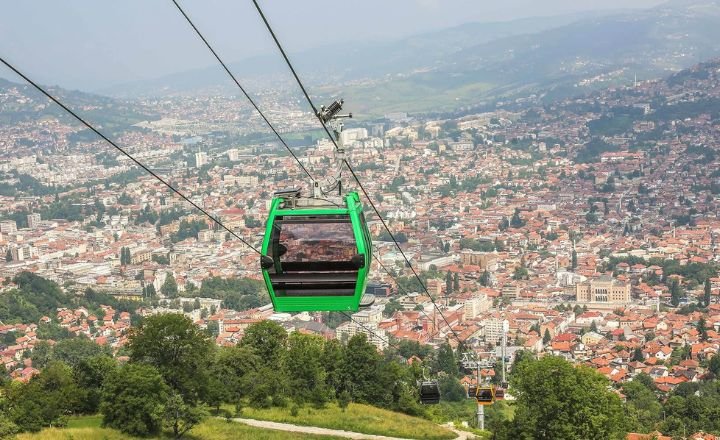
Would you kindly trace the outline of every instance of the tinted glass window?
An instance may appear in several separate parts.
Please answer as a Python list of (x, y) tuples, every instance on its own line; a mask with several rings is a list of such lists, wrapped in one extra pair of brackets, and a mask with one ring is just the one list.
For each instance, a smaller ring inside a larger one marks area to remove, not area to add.
[(279, 245), (277, 249), (279, 260), (283, 262), (324, 262), (349, 261), (357, 252), (352, 225), (349, 219), (324, 219), (317, 221), (294, 219), (276, 221)]

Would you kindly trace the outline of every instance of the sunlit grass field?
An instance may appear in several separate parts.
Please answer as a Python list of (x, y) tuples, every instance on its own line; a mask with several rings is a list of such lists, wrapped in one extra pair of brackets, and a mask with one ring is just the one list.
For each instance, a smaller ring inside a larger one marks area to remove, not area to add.
[[(211, 418), (194, 428), (182, 438), (189, 440), (229, 440), (242, 439), (265, 440), (340, 440), (336, 437), (304, 434), (256, 428), (237, 423)], [(140, 440), (141, 438), (129, 436), (116, 430), (100, 427), (102, 416), (88, 416), (69, 419), (67, 428), (49, 428), (37, 433), (27, 433), (18, 435), (17, 440)], [(142, 438), (143, 440), (156, 440), (173, 438), (167, 435), (162, 437)]]
[(290, 408), (282, 408), (256, 409), (248, 407), (243, 408), (240, 417), (310, 426), (316, 426), (362, 433), (414, 439), (440, 440), (456, 438), (455, 434), (431, 421), (377, 408), (371, 406), (351, 403), (344, 413), (334, 402), (322, 409), (318, 409), (308, 406), (300, 408), (296, 416), (292, 416)]

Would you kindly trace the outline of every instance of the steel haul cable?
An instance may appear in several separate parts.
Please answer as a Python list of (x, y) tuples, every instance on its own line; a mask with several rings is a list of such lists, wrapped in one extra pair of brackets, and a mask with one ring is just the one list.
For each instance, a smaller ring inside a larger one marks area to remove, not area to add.
[(172, 0), (173, 3), (186, 20), (223, 68), (264, 121), (295, 160), (308, 177), (314, 182), (315, 180), (306, 168), (290, 148), (286, 142), (263, 113), (255, 102), (250, 96), (245, 89), (237, 79), (210, 44), (176, 0)]
[(222, 222), (202, 208), (181, 192), (130, 154), (124, 149), (111, 140), (80, 116), (24, 74), (3, 58), (0, 56), (0, 61), (19, 76), (81, 123), (123, 154), (144, 170), (179, 196), (200, 212), (212, 220), (221, 227), (255, 252), (260, 254), (259, 250), (226, 226)]
[[(458, 342), (459, 346), (465, 345), (465, 341), (461, 339), (457, 333), (452, 327), (449, 322), (423, 282), (393, 234), (358, 177), (356, 173), (347, 159), (343, 159), (343, 163), (345, 164), (377, 216), (400, 252), (406, 264), (410, 269), (430, 299), (433, 305), (439, 313)], [(302, 91), (308, 103), (321, 124), (328, 137), (334, 145), (335, 149), (339, 150), (337, 143), (325, 124), (305, 87), (296, 72), (290, 60), (260, 6), (257, 0), (252, 0), (255, 7), (292, 73), (295, 79)]]

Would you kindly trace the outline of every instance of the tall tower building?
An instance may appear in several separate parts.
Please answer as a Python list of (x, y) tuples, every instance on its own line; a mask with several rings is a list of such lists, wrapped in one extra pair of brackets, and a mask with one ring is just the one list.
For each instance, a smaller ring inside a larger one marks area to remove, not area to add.
[(28, 226), (30, 229), (34, 229), (38, 227), (41, 220), (41, 215), (38, 213), (32, 213), (34, 214), (29, 214), (27, 217)]
[(206, 164), (207, 164), (208, 160), (207, 159), (207, 154), (204, 152), (198, 152), (196, 153), (195, 154), (195, 163), (197, 168), (199, 168)]

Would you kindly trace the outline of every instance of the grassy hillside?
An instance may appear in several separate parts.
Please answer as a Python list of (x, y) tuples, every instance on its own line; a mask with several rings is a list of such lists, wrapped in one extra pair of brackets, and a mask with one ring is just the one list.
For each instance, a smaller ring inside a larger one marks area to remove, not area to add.
[[(209, 419), (195, 428), (183, 438), (190, 440), (228, 440), (243, 439), (266, 440), (336, 440), (336, 437), (292, 433), (288, 432), (261, 429), (216, 419)], [(67, 428), (49, 428), (34, 434), (21, 434), (16, 438), (20, 440), (131, 440), (140, 438), (132, 437), (115, 430), (100, 427), (101, 416), (91, 416), (71, 419)], [(143, 440), (155, 440), (149, 438)]]
[(369, 434), (418, 439), (439, 440), (456, 438), (452, 432), (427, 420), (408, 416), (404, 414), (393, 412), (362, 404), (350, 404), (345, 413), (335, 404), (329, 404), (325, 409), (317, 409), (310, 407), (300, 408), (296, 416), (292, 416), (290, 408), (275, 408), (263, 409), (243, 408), (241, 417), (302, 425), (323, 427), (333, 429), (338, 429)]

